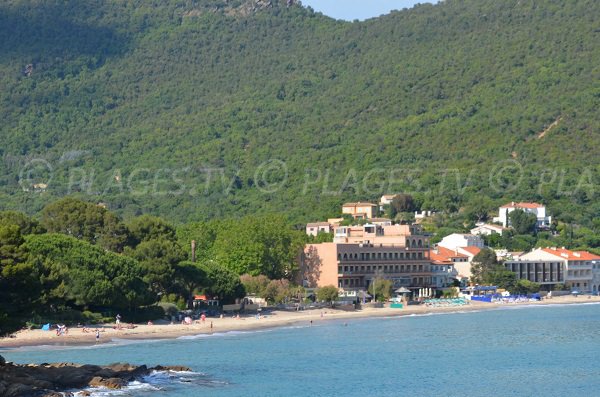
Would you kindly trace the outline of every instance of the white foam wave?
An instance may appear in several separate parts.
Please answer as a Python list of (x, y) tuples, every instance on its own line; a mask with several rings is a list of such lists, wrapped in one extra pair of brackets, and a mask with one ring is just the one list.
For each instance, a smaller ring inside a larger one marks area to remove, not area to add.
[(74, 396), (82, 396), (89, 392), (91, 397), (96, 397), (129, 396), (141, 393), (161, 391), (165, 389), (169, 384), (180, 383), (186, 383), (203, 384), (209, 386), (223, 385), (227, 383), (208, 379), (202, 379), (207, 375), (201, 372), (187, 371), (152, 371), (151, 373), (141, 378), (141, 380), (131, 382), (124, 388), (117, 390), (110, 389), (103, 387), (98, 387), (88, 388), (81, 392), (75, 392)]
[[(205, 333), (190, 335), (181, 336), (175, 339), (182, 340), (194, 340), (215, 337), (225, 337), (234, 336), (255, 334), (259, 333), (270, 332), (273, 330), (271, 329), (256, 329), (258, 330), (238, 331), (217, 332), (213, 333)], [(282, 327), (278, 329), (284, 329), (288, 327)]]
[(126, 387), (116, 390), (110, 389), (103, 387), (98, 387), (88, 388), (81, 392), (77, 392), (73, 394), (76, 396), (83, 396), (87, 394), (85, 393), (90, 393), (89, 396), (94, 397), (127, 396), (133, 394), (131, 393), (148, 392), (153, 392), (163, 390), (157, 386), (150, 383), (142, 382), (138, 381), (134, 381), (129, 383)]

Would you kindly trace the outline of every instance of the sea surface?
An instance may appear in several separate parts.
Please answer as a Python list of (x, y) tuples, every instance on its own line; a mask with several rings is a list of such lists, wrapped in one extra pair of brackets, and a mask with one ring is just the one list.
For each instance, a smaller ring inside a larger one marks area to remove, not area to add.
[(517, 306), (488, 311), (324, 322), (258, 331), (227, 333), (158, 341), (118, 341), (93, 347), (32, 347), (0, 351), (8, 360), (20, 363), (65, 362), (104, 364), (123, 362), (152, 365), (186, 365), (194, 370), (190, 373), (157, 373), (121, 391), (92, 390), (94, 396), (212, 396), (219, 397), (242, 396), (488, 396), (600, 396), (600, 304), (525, 307)]

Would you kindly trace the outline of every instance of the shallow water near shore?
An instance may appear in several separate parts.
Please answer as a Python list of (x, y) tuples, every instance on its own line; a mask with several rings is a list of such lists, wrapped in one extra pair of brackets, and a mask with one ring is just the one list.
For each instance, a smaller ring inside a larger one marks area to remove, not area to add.
[(505, 396), (560, 395), (587, 396), (600, 395), (600, 304), (587, 305), (513, 306), (491, 311), (334, 321), (311, 326), (307, 324), (274, 329), (183, 337), (175, 340), (131, 341), (119, 340), (99, 346), (59, 348), (51, 346), (33, 347), (1, 351), (7, 360), (20, 363), (67, 362), (106, 364), (117, 362), (153, 365), (182, 365), (192, 367), (193, 373), (158, 373), (132, 385), (129, 389), (116, 392), (93, 390), (95, 396), (217, 396), (391, 396), (408, 395), (481, 396), (498, 395)]

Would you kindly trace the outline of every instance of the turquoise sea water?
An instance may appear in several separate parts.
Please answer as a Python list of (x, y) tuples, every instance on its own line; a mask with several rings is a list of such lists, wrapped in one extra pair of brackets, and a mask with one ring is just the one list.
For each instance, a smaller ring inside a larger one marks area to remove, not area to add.
[(8, 360), (21, 363), (61, 361), (102, 364), (117, 362), (154, 365), (185, 365), (194, 369), (194, 373), (156, 374), (124, 391), (111, 392), (96, 390), (94, 395), (161, 396), (424, 396), (600, 396), (600, 305), (510, 307), (491, 311), (357, 320), (328, 322), (244, 333), (240, 332), (186, 338), (164, 341), (116, 341), (110, 344), (80, 348), (41, 347), (0, 351)]

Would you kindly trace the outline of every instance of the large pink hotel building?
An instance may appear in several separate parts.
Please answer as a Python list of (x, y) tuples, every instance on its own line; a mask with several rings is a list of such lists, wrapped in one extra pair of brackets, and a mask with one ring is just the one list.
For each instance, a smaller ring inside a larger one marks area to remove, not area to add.
[(304, 286), (311, 288), (333, 285), (348, 291), (366, 290), (373, 280), (382, 278), (392, 280), (395, 288), (404, 287), (411, 289), (434, 287), (432, 281), (432, 264), (429, 256), (430, 246), (428, 237), (423, 234), (417, 225), (387, 225), (368, 224), (361, 226), (334, 226), (334, 241), (330, 243), (310, 244), (306, 246), (302, 257), (301, 264)]

